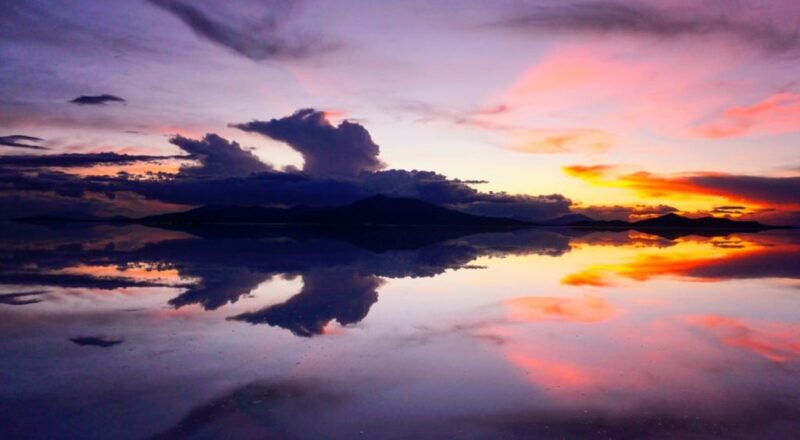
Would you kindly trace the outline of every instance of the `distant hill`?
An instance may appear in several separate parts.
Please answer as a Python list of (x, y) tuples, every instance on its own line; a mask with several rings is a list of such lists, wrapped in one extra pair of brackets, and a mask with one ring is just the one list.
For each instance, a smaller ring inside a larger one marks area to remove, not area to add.
[(137, 222), (144, 223), (197, 224), (246, 223), (309, 225), (390, 225), (413, 226), (524, 226), (530, 223), (512, 219), (477, 216), (438, 206), (418, 199), (389, 197), (378, 195), (345, 206), (321, 209), (299, 207), (286, 209), (276, 208), (223, 206), (209, 206), (193, 209), (188, 211), (141, 218)]
[(674, 214), (667, 214), (660, 217), (640, 221), (633, 224), (637, 227), (658, 228), (701, 228), (720, 229), (735, 228), (740, 229), (744, 228), (761, 229), (769, 228), (767, 226), (755, 221), (735, 221), (727, 218), (705, 217), (697, 218), (693, 219)]
[(647, 230), (672, 230), (676, 229), (689, 230), (716, 230), (739, 231), (754, 231), (772, 229), (777, 227), (762, 224), (754, 221), (737, 221), (726, 218), (707, 217), (695, 218), (690, 218), (671, 213), (659, 217), (633, 222), (619, 221), (603, 221), (593, 220), (568, 223), (564, 226), (594, 229), (624, 229)]
[(574, 214), (566, 214), (556, 218), (545, 221), (543, 224), (548, 225), (557, 226), (574, 224), (580, 222), (590, 222), (595, 220), (583, 214)]
[(309, 208), (302, 207), (285, 209), (281, 208), (253, 207), (209, 205), (187, 211), (151, 216), (138, 219), (140, 223), (190, 223), (207, 224), (230, 223), (264, 223), (283, 224), (296, 222), (301, 214), (309, 212)]
[(278, 225), (313, 226), (337, 225), (346, 226), (428, 226), (483, 227), (562, 226), (596, 230), (641, 230), (666, 235), (675, 235), (677, 231), (697, 233), (740, 231), (756, 231), (777, 228), (752, 221), (736, 221), (725, 218), (705, 217), (693, 219), (672, 214), (636, 222), (594, 220), (582, 214), (568, 214), (548, 221), (543, 224), (536, 224), (515, 219), (478, 216), (442, 207), (417, 199), (377, 195), (344, 206), (329, 208), (311, 208), (303, 205), (290, 208), (227, 206), (211, 205), (180, 212), (145, 217), (136, 219), (121, 217), (106, 218), (74, 213), (58, 213), (21, 218), (15, 220), (33, 223), (86, 223), (90, 222), (135, 223), (163, 225), (273, 224)]

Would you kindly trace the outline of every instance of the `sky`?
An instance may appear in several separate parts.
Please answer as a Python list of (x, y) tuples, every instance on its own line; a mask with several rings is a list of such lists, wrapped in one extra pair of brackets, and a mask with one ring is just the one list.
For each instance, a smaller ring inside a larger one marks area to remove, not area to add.
[(6, 0), (0, 7), (0, 205), (3, 216), (75, 211), (99, 214), (145, 215), (213, 203), (257, 205), (336, 205), (377, 193), (414, 197), (469, 212), (541, 220), (570, 213), (633, 220), (669, 213), (725, 216), (783, 224), (800, 224), (800, 8), (800, 3), (791, 0), (487, 1), (246, 0), (232, 1), (144, 0), (86, 1)]

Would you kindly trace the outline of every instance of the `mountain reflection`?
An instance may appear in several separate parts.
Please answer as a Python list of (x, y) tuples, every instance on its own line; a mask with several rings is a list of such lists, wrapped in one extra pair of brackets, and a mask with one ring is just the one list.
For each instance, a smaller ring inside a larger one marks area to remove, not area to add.
[[(246, 228), (197, 228), (186, 231), (155, 230), (139, 226), (66, 228), (47, 227), (47, 233), (23, 230), (43, 226), (26, 225), (19, 233), (51, 237), (44, 241), (9, 240), (2, 245), (0, 260), (0, 283), (16, 286), (36, 286), (36, 290), (0, 293), (0, 303), (21, 306), (34, 304), (47, 300), (47, 287), (72, 287), (105, 290), (133, 287), (175, 287), (183, 290), (167, 303), (174, 309), (195, 305), (214, 311), (253, 292), (258, 286), (276, 276), (302, 279), (302, 290), (284, 302), (230, 316), (228, 320), (282, 327), (303, 338), (323, 334), (331, 320), (347, 326), (362, 321), (376, 301), (384, 279), (438, 276), (446, 271), (473, 267), (478, 258), (533, 254), (558, 257), (576, 248), (602, 250), (602, 255), (587, 261), (584, 268), (561, 279), (564, 285), (601, 287), (612, 285), (621, 279), (644, 281), (661, 275), (703, 280), (774, 277), (800, 279), (800, 265), (796, 264), (800, 246), (797, 236), (789, 233), (739, 234), (722, 237), (683, 237), (674, 239), (637, 232), (593, 232), (562, 229), (546, 230), (532, 229), (507, 232), (427, 228), (376, 228), (367, 230), (337, 229), (322, 230), (260, 227)], [(615, 314), (600, 298), (566, 299), (542, 297), (508, 303), (516, 315), (538, 320), (551, 315), (578, 320), (602, 320)]]

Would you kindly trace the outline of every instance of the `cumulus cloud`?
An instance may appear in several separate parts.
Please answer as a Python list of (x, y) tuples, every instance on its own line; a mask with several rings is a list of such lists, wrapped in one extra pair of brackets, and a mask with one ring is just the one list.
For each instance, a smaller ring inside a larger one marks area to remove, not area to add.
[(106, 94), (100, 95), (82, 95), (70, 101), (70, 103), (81, 105), (104, 105), (111, 102), (125, 102), (124, 99), (114, 95)]
[(35, 137), (23, 135), (11, 135), (0, 137), (0, 146), (4, 146), (8, 147), (17, 148), (41, 150), (47, 150), (48, 148), (39, 145), (31, 144), (31, 142), (39, 142), (43, 141), (43, 139)]
[[(112, 153), (70, 154), (4, 157), (0, 161), (0, 197), (32, 197), (30, 205), (41, 211), (42, 195), (98, 200), (104, 199), (112, 203), (120, 195), (140, 197), (152, 203), (194, 206), (212, 204), (291, 206), (297, 204), (332, 206), (349, 203), (378, 194), (415, 198), (439, 205), (479, 215), (512, 217), (529, 220), (544, 220), (568, 213), (573, 202), (560, 194), (535, 196), (480, 191), (470, 186), (484, 181), (452, 179), (432, 171), (404, 170), (379, 170), (385, 165), (378, 159), (379, 147), (361, 124), (345, 121), (334, 127), (322, 113), (314, 110), (301, 110), (288, 117), (236, 125), (241, 129), (260, 133), (271, 138), (286, 142), (302, 153), (306, 160), (303, 171), (277, 171), (238, 144), (211, 133), (199, 140), (176, 136), (169, 141), (189, 154), (182, 156), (134, 156)], [(192, 159), (199, 164), (183, 166), (177, 175), (157, 175), (144, 178), (125, 174), (113, 175), (71, 174), (53, 171), (52, 168), (90, 166), (98, 164), (116, 165), (139, 161), (157, 161), (167, 159)]]
[(628, 2), (600, 2), (558, 2), (545, 5), (530, 4), (526, 7), (518, 8), (505, 18), (492, 24), (492, 26), (524, 31), (541, 32), (571, 32), (575, 33), (643, 35), (659, 38), (702, 37), (717, 35), (736, 38), (770, 52), (781, 52), (797, 48), (800, 43), (800, 34), (793, 28), (782, 29), (774, 23), (766, 21), (742, 20), (704, 10), (701, 6), (691, 10), (682, 10), (662, 8)]
[(181, 168), (181, 174), (202, 177), (223, 177), (246, 176), (253, 173), (265, 172), (271, 170), (271, 166), (262, 162), (251, 152), (243, 149), (237, 142), (229, 141), (215, 134), (206, 134), (202, 140), (195, 140), (179, 136), (173, 137), (170, 142), (193, 156), (201, 164), (197, 166), (186, 166)]
[(192, 30), (197, 36), (227, 48), (238, 54), (253, 60), (261, 60), (277, 58), (302, 58), (328, 50), (332, 46), (320, 42), (318, 38), (305, 35), (291, 35), (285, 25), (297, 2), (292, 0), (280, 0), (267, 2), (259, 6), (257, 11), (250, 16), (225, 14), (234, 9), (226, 5), (226, 10), (209, 11), (198, 6), (196, 2), (177, 0), (150, 0), (150, 3), (172, 14)]
[(380, 148), (372, 139), (369, 133), (362, 125), (345, 120), (337, 126), (332, 125), (326, 118), (324, 112), (311, 109), (302, 109), (287, 117), (265, 121), (255, 120), (247, 123), (233, 124), (232, 126), (248, 132), (254, 132), (285, 143), (300, 153), (305, 160), (304, 171), (310, 174), (320, 176), (356, 176), (362, 172), (372, 172), (383, 168), (384, 164), (378, 157)]

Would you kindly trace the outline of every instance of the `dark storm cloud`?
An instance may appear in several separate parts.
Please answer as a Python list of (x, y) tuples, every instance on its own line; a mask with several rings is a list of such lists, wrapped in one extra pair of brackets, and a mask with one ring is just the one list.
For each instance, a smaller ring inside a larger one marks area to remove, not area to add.
[(735, 199), (778, 204), (785, 204), (800, 205), (800, 176), (786, 177), (769, 177), (738, 175), (699, 175), (686, 178), (695, 185), (706, 190), (716, 192)]
[[(560, 195), (531, 196), (481, 192), (460, 181), (429, 171), (390, 170), (373, 173), (363, 173), (357, 177), (318, 177), (303, 173), (281, 172), (272, 170), (235, 144), (214, 136), (201, 140), (178, 139), (178, 143), (202, 163), (201, 167), (183, 168), (177, 176), (159, 176), (153, 179), (142, 179), (125, 176), (77, 176), (59, 172), (43, 170), (33, 173), (0, 166), (0, 192), (9, 195), (32, 192), (51, 192), (64, 197), (82, 197), (88, 193), (104, 194), (110, 201), (119, 193), (135, 193), (149, 200), (186, 205), (224, 204), (229, 205), (293, 205), (301, 203), (316, 206), (331, 206), (344, 204), (378, 194), (417, 198), (432, 203), (480, 215), (501, 215), (529, 219), (549, 219), (569, 212), (571, 201)], [(32, 164), (38, 162), (54, 166), (66, 163), (63, 158), (49, 159), (25, 159), (18, 162)], [(98, 163), (78, 155), (73, 160)], [(214, 145), (222, 146), (221, 150), (208, 149)]]
[(742, 213), (748, 210), (747, 207), (741, 206), (717, 206), (711, 210), (711, 213), (720, 214), (737, 214)]
[(429, 171), (387, 170), (375, 173), (366, 173), (360, 176), (363, 186), (375, 193), (417, 198), (436, 204), (443, 205), (479, 215), (512, 217), (524, 219), (549, 219), (569, 212), (571, 200), (559, 194), (534, 196), (524, 195), (513, 195), (500, 192), (486, 193), (476, 190), (463, 181), (450, 179), (443, 175)]
[(290, 35), (284, 25), (297, 1), (273, 1), (263, 6), (262, 14), (249, 22), (247, 18), (226, 16), (223, 11), (206, 11), (193, 2), (178, 0), (150, 0), (150, 3), (172, 14), (192, 30), (198, 36), (227, 48), (252, 60), (262, 60), (276, 58), (302, 58), (328, 50), (331, 47), (307, 35)]
[(726, 35), (735, 37), (758, 46), (768, 51), (784, 51), (797, 48), (800, 43), (800, 35), (795, 29), (783, 30), (770, 22), (755, 22), (735, 20), (719, 14), (706, 12), (701, 9), (692, 11), (675, 11), (627, 2), (558, 2), (546, 5), (534, 5), (516, 10), (513, 14), (492, 25), (511, 29), (547, 32), (553, 31), (613, 34), (630, 34), (647, 35), (662, 38), (689, 36)]
[(200, 162), (200, 166), (187, 166), (181, 168), (181, 174), (185, 175), (205, 177), (224, 177), (245, 176), (255, 173), (268, 171), (272, 168), (258, 159), (254, 154), (244, 149), (236, 142), (229, 141), (215, 134), (208, 134), (201, 140), (195, 140), (179, 136), (173, 137), (170, 142), (193, 156)]
[[(121, 193), (155, 201), (183, 205), (294, 205), (331, 206), (344, 204), (378, 194), (414, 198), (479, 215), (504, 216), (533, 220), (550, 219), (569, 212), (571, 200), (559, 194), (535, 196), (478, 191), (470, 185), (481, 181), (452, 179), (432, 171), (404, 170), (377, 171), (384, 166), (379, 159), (379, 146), (373, 142), (368, 131), (359, 124), (346, 121), (335, 127), (326, 120), (323, 112), (306, 109), (284, 118), (240, 124), (235, 126), (286, 142), (302, 154), (306, 161), (303, 171), (278, 172), (237, 143), (209, 133), (202, 140), (176, 136), (169, 141), (189, 154), (184, 156), (135, 156), (112, 153), (66, 154), (39, 156), (0, 156), (0, 201), (38, 194), (54, 194), (60, 197), (82, 198), (88, 194), (100, 194), (110, 201)], [(144, 178), (122, 174), (114, 176), (80, 176), (54, 171), (47, 168), (92, 166), (98, 164), (122, 164), (163, 160), (165, 159), (192, 159), (200, 164), (183, 166), (177, 175), (161, 174)], [(37, 208), (28, 212), (17, 212), (18, 217), (41, 212), (42, 197), (30, 201)]]
[(17, 148), (41, 150), (48, 150), (48, 148), (30, 143), (31, 142), (39, 142), (43, 141), (43, 139), (35, 137), (23, 135), (10, 135), (0, 137), (0, 146), (4, 146), (8, 147)]
[(385, 166), (378, 158), (380, 147), (373, 142), (368, 131), (359, 124), (344, 120), (338, 127), (332, 125), (326, 118), (323, 112), (312, 109), (302, 109), (287, 117), (265, 121), (256, 120), (246, 123), (231, 125), (244, 131), (258, 133), (278, 141), (284, 142), (300, 153), (305, 160), (304, 171), (310, 174), (321, 176), (355, 176), (362, 172), (377, 171)]
[(116, 96), (108, 94), (104, 94), (100, 95), (82, 95), (68, 102), (75, 104), (80, 105), (104, 105), (110, 102), (126, 102), (123, 98)]
[(14, 155), (0, 156), (0, 167), (58, 167), (62, 168), (85, 167), (96, 165), (123, 165), (138, 162), (150, 162), (171, 159), (189, 159), (192, 157), (184, 156), (159, 156), (119, 154), (111, 152), (105, 152), (103, 153), (91, 153), (85, 154), (77, 153), (73, 153), (49, 155)]

